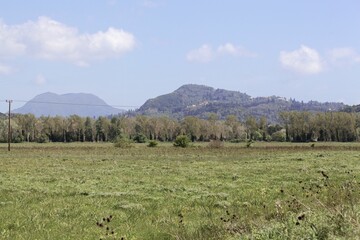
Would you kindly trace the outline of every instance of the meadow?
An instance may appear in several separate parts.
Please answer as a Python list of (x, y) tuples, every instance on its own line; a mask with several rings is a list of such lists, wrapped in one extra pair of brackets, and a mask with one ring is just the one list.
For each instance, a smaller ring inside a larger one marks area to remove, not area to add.
[(196, 144), (188, 148), (176, 148), (169, 144), (160, 144), (152, 149), (143, 144), (137, 144), (131, 148), (115, 148), (111, 143), (79, 143), (13, 144), (11, 152), (7, 152), (7, 144), (0, 144), (0, 239), (230, 239), (360, 239), (360, 206), (359, 176), (360, 170), (360, 143), (316, 143), (312, 146), (308, 143), (256, 143), (249, 147), (244, 143), (228, 143), (219, 148), (210, 148), (207, 143)]

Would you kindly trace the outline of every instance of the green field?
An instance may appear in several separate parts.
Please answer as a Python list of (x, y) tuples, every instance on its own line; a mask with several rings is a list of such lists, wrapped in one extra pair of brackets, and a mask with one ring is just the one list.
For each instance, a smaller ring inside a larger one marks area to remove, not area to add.
[(209, 148), (206, 143), (186, 148), (176, 148), (169, 144), (160, 144), (155, 149), (139, 144), (127, 149), (116, 148), (111, 144), (91, 143), (49, 144), (14, 144), (11, 152), (7, 152), (7, 144), (0, 144), (0, 239), (7, 239), (360, 239), (360, 225), (359, 221), (360, 205), (359, 175), (360, 171), (360, 144), (316, 143), (314, 148), (310, 143), (299, 144), (283, 143), (256, 143), (248, 149), (244, 143), (228, 144), (221, 148)]

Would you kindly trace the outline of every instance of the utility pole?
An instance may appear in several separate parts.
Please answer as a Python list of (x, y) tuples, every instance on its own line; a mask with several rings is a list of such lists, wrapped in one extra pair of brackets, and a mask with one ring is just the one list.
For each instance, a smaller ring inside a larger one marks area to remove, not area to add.
[(11, 137), (11, 102), (12, 104), (13, 100), (7, 100), (5, 101), (9, 104), (8, 121), (8, 151), (10, 151)]

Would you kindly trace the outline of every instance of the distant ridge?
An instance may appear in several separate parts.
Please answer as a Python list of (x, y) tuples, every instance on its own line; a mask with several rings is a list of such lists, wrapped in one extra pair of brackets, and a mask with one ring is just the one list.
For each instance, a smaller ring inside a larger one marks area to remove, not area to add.
[(84, 117), (88, 116), (91, 117), (105, 116), (118, 114), (124, 112), (124, 110), (119, 109), (112, 107), (107, 104), (103, 100), (96, 96), (92, 94), (82, 93), (72, 93), (59, 95), (51, 92), (49, 92), (38, 95), (25, 104), (24, 106), (14, 110), (13, 112), (23, 114), (31, 113), (38, 117), (41, 116), (63, 116), (78, 115)]
[(137, 114), (154, 115), (165, 115), (177, 118), (182, 118), (185, 116), (194, 116), (202, 118), (207, 118), (210, 113), (214, 113), (223, 119), (230, 115), (235, 115), (241, 120), (245, 120), (248, 116), (252, 116), (259, 118), (263, 116), (267, 118), (269, 122), (279, 122), (279, 113), (283, 111), (307, 111), (314, 112), (339, 111), (346, 106), (342, 103), (333, 103), (329, 102), (323, 103), (312, 101), (306, 103), (277, 96), (263, 97), (252, 97), (244, 93), (236, 91), (232, 91), (221, 89), (215, 89), (208, 86), (192, 84), (188, 84), (182, 86), (173, 92), (168, 94), (162, 95), (147, 101), (136, 111)]

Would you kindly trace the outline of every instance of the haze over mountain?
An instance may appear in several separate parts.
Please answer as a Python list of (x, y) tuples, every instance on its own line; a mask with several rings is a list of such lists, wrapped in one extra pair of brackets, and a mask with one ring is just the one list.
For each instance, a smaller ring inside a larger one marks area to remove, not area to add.
[(181, 118), (190, 115), (202, 118), (207, 118), (210, 113), (216, 113), (221, 119), (231, 114), (236, 115), (241, 120), (245, 120), (247, 116), (253, 116), (258, 118), (262, 116), (267, 117), (269, 122), (277, 122), (279, 119), (279, 113), (283, 111), (307, 111), (314, 112), (337, 111), (342, 109), (346, 106), (342, 103), (334, 103), (330, 102), (322, 103), (315, 101), (311, 101), (306, 103), (297, 101), (293, 99), (286, 99), (282, 97), (275, 96), (265, 97), (252, 97), (244, 93), (220, 89), (215, 89), (211, 87), (202, 85), (188, 84), (181, 87), (174, 92), (156, 97), (147, 101), (136, 111), (138, 114), (153, 115), (166, 115), (177, 118)]
[(110, 106), (106, 104), (103, 100), (96, 96), (92, 94), (80, 93), (72, 93), (60, 95), (49, 92), (38, 95), (25, 104), (24, 106), (14, 110), (13, 112), (22, 114), (31, 113), (38, 117), (43, 115), (46, 116), (69, 116), (74, 114), (85, 117), (86, 116), (93, 117), (113, 115), (118, 114), (124, 112), (124, 110), (118, 109)]

